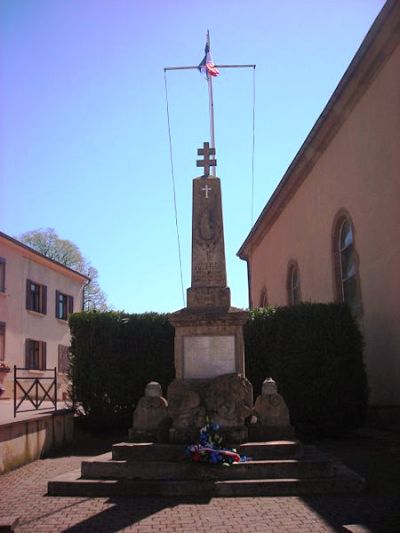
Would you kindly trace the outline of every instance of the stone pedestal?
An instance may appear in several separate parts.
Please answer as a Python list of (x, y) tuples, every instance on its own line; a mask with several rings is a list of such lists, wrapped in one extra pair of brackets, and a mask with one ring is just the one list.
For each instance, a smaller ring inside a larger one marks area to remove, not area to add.
[(213, 378), (219, 375), (233, 373), (245, 375), (243, 325), (248, 319), (248, 312), (234, 308), (222, 312), (205, 310), (196, 310), (185, 308), (169, 316), (169, 320), (175, 328), (175, 363), (176, 379), (202, 379)]
[(175, 330), (175, 367), (177, 379), (210, 379), (225, 374), (237, 373), (245, 376), (244, 359), (243, 324), (248, 320), (248, 312), (230, 306), (230, 290), (227, 284), (220, 179), (215, 177), (204, 176), (193, 180), (192, 258), (191, 286), (187, 291), (187, 307), (170, 315), (169, 319)]
[[(247, 437), (246, 419), (252, 414), (252, 386), (245, 377), (243, 326), (248, 319), (248, 312), (230, 306), (230, 290), (227, 284), (220, 180), (216, 177), (210, 177), (206, 171), (206, 175), (193, 179), (192, 256), (191, 286), (187, 291), (187, 307), (171, 314), (168, 318), (175, 329), (175, 366), (176, 378), (168, 390), (169, 413), (172, 421), (170, 436), (171, 442), (194, 442), (198, 438), (199, 430), (205, 423), (207, 417), (221, 426), (220, 432), (230, 441), (243, 442)], [(198, 153), (207, 159), (211, 149), (206, 144)], [(198, 166), (209, 167), (208, 163), (201, 161)]]

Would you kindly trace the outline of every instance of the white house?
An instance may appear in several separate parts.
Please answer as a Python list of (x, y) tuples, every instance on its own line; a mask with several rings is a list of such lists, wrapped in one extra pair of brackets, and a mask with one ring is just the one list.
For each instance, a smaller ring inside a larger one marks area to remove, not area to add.
[(82, 310), (83, 289), (89, 278), (37, 252), (31, 248), (0, 231), (0, 384), (3, 380), (5, 389), (2, 399), (13, 395), (13, 366), (26, 369), (25, 375), (34, 376), (45, 376), (44, 370), (57, 368), (58, 380), (58, 399), (64, 398), (66, 391), (66, 375), (70, 337), (68, 322), (68, 314)]

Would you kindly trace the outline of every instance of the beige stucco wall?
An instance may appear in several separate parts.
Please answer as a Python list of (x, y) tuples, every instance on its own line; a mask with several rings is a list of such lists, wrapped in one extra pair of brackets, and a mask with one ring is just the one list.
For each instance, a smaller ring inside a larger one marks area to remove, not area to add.
[[(25, 339), (32, 339), (47, 342), (46, 351), (47, 368), (58, 367), (58, 344), (69, 346), (70, 342), (70, 336), (68, 322), (55, 318), (55, 306), (56, 290), (74, 297), (74, 311), (80, 311), (82, 300), (82, 292), (85, 280), (69, 273), (65, 270), (9, 242), (0, 236), (0, 256), (6, 260), (6, 267), (5, 292), (0, 294), (0, 321), (6, 323), (5, 344), (5, 359), (10, 366), (25, 367)], [(26, 283), (27, 279), (47, 286), (47, 314), (45, 315), (26, 310)], [(9, 372), (4, 382), (6, 390), (4, 396), (13, 396), (13, 372)], [(59, 382), (58, 396), (60, 400), (66, 384), (65, 376), (59, 373), (57, 378)], [(29, 375), (41, 377), (45, 373), (38, 371), (30, 371)]]
[(302, 301), (328, 302), (335, 299), (332, 253), (332, 232), (335, 215), (342, 207), (350, 213), (355, 229), (355, 243), (359, 258), (359, 268), (363, 309), (361, 324), (366, 343), (365, 355), (371, 390), (370, 403), (384, 405), (400, 405), (400, 236), (400, 47), (397, 48), (356, 104), (305, 180), (272, 226), (249, 255), (252, 304), (257, 307), (263, 285), (267, 288), (269, 304), (287, 305), (286, 281), (288, 264), (291, 259), (297, 260), (300, 272)]

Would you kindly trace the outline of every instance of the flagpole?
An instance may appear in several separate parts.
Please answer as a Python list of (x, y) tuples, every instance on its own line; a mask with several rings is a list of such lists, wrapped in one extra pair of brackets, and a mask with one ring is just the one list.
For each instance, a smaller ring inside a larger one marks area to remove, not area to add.
[[(207, 68), (205, 68), (206, 78), (208, 86), (209, 104), (210, 135), (210, 148), (215, 149), (215, 141), (214, 118), (214, 105), (213, 96), (212, 75), (209, 73)], [(210, 49), (210, 41), (209, 30), (207, 30), (206, 41), (206, 54), (200, 65), (194, 66), (180, 66), (164, 67), (164, 76), (167, 71), (190, 70), (202, 70), (202, 66), (206, 66), (207, 57), (207, 53)], [(228, 64), (216, 65), (212, 64), (212, 68), (251, 68), (255, 69), (256, 65), (254, 64), (235, 64), (237, 65)], [(210, 167), (210, 175), (214, 177), (216, 176), (215, 167)]]
[[(218, 64), (214, 66), (219, 69), (220, 68), (254, 68), (257, 66), (254, 64), (244, 64), (232, 65), (228, 64), (220, 65)], [(182, 66), (168, 67), (164, 67), (164, 71), (186, 70), (198, 70), (200, 66), (197, 65), (193, 66)]]
[[(207, 72), (208, 91), (209, 95), (209, 107), (210, 129), (210, 147), (215, 149), (215, 141), (214, 118), (214, 106), (213, 97), (212, 76)], [(215, 167), (210, 167), (210, 175), (215, 177), (216, 173), (215, 171)], [(207, 30), (207, 43), (210, 50), (210, 43), (209, 30)]]

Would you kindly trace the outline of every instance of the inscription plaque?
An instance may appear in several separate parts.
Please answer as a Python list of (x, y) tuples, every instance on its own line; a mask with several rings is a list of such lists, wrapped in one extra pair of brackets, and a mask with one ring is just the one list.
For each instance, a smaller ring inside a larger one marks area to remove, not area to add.
[(235, 338), (232, 334), (231, 336), (188, 336), (184, 337), (184, 366), (183, 373), (185, 379), (198, 379), (211, 378), (236, 371), (235, 354)]
[(205, 282), (209, 281), (213, 282), (219, 286), (222, 286), (225, 281), (225, 272), (221, 263), (217, 261), (204, 261), (202, 262), (198, 262), (193, 268), (193, 282)]

